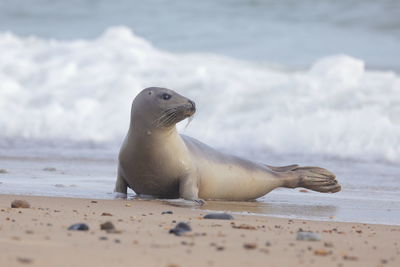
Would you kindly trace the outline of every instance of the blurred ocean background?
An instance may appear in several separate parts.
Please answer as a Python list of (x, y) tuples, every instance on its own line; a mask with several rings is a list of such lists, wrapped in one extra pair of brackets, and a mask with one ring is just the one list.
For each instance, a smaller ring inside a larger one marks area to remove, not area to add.
[(78, 1), (34, 0), (0, 0), (0, 170), (0, 193), (103, 198), (111, 198), (116, 174), (116, 159), (119, 147), (128, 128), (131, 101), (140, 90), (149, 86), (160, 86), (173, 89), (195, 101), (199, 109), (194, 119), (189, 125), (184, 122), (179, 125), (180, 131), (224, 151), (265, 163), (283, 165), (295, 163), (325, 167), (335, 172), (343, 186), (343, 192), (337, 194), (301, 193), (297, 190), (279, 189), (260, 199), (254, 212), (280, 216), (400, 224), (400, 2), (396, 0), (319, 0), (232, 0), (210, 1), (179, 0), (119, 1), (93, 0)]

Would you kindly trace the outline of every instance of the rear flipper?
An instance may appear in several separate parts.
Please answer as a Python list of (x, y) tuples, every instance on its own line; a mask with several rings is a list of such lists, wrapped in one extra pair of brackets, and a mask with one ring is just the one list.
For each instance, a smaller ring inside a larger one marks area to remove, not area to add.
[(299, 165), (295, 164), (291, 165), (285, 166), (279, 166), (279, 167), (277, 166), (265, 165), (273, 171), (276, 172), (285, 172), (293, 170), (299, 167)]
[(298, 178), (297, 183), (294, 187), (302, 187), (319, 192), (329, 193), (333, 193), (341, 191), (341, 187), (337, 180), (335, 175), (327, 170), (319, 167), (297, 167), (289, 171), (295, 173)]

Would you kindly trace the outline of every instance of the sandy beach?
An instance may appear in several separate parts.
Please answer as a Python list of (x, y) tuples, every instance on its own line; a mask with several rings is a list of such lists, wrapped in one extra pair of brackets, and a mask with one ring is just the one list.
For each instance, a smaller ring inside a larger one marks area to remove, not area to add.
[[(267, 266), (289, 266), (293, 265), (314, 266), (400, 266), (400, 226), (329, 222), (284, 219), (250, 215), (235, 215), (233, 220), (203, 219), (206, 211), (190, 207), (181, 207), (155, 200), (103, 200), (7, 195), (0, 195), (0, 266), (167, 266)], [(180, 222), (187, 222), (192, 230), (179, 237), (168, 232)], [(297, 240), (299, 229), (313, 232), (320, 237), (320, 241), (311, 241)], [(30, 208), (11, 208), (11, 202), (17, 199), (25, 200), (30, 204)], [(84, 223), (90, 228), (86, 231), (67, 230), (74, 223)], [(100, 230), (100, 224), (110, 221), (115, 227), (113, 231)]]

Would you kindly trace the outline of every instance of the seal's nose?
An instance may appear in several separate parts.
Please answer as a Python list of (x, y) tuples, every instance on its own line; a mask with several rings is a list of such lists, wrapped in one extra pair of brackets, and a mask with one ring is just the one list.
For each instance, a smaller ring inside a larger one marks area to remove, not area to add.
[(197, 110), (196, 109), (196, 106), (194, 102), (190, 100), (189, 99), (189, 104), (191, 104), (191, 108), (189, 108), (193, 111)]

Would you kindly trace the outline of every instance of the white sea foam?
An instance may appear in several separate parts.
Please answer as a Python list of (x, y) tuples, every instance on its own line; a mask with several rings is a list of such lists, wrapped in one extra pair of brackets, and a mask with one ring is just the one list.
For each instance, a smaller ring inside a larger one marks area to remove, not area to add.
[(77, 141), (120, 142), (128, 128), (130, 104), (133, 98), (141, 89), (150, 86), (161, 86), (173, 89), (197, 102), (198, 115), (184, 132), (218, 147), (253, 150), (257, 149), (275, 151), (282, 153), (314, 153), (333, 156), (400, 162), (400, 77), (392, 72), (373, 71), (365, 70), (364, 61), (344, 55), (337, 55), (319, 60), (307, 70), (292, 72), (274, 69), (267, 66), (209, 54), (177, 54), (159, 50), (124, 27), (115, 27), (109, 29), (97, 39), (68, 41), (47, 40), (33, 37), (22, 38), (10, 33), (0, 33), (0, 136), (4, 138), (59, 139)]

